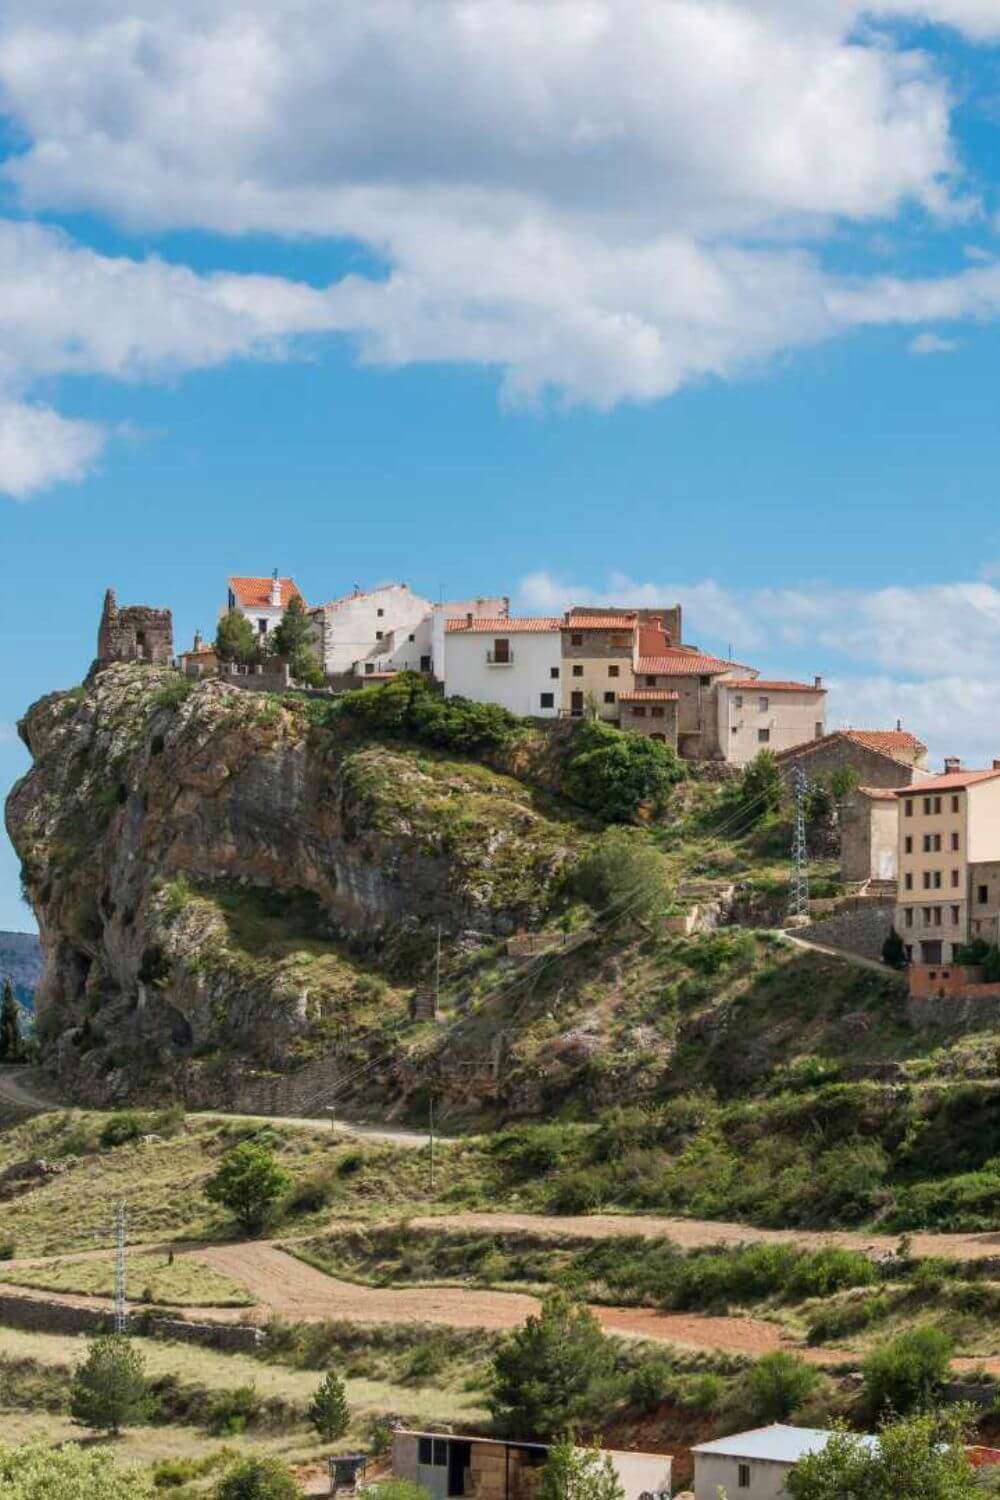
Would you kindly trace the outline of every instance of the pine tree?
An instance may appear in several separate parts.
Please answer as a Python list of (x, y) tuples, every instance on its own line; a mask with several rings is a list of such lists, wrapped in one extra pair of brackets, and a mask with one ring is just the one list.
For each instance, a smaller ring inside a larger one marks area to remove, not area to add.
[(343, 1380), (331, 1369), (315, 1392), (307, 1412), (308, 1420), (323, 1440), (332, 1441), (344, 1435), (349, 1427), (350, 1413)]
[(142, 1355), (124, 1334), (114, 1333), (97, 1337), (91, 1342), (87, 1357), (75, 1370), (71, 1390), (71, 1413), (75, 1420), (89, 1427), (117, 1434), (121, 1427), (141, 1420), (148, 1410), (148, 1391)]
[(20, 1013), (15, 997), (11, 980), (8, 976), (4, 981), (0, 1009), (0, 1062), (17, 1063), (23, 1059), (23, 1047), (20, 1029)]

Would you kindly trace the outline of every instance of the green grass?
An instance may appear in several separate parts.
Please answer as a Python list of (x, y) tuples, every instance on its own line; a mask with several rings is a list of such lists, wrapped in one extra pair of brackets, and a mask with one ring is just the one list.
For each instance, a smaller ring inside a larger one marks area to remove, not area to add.
[[(231, 1279), (191, 1254), (175, 1256), (171, 1265), (168, 1253), (137, 1253), (128, 1257), (128, 1294), (133, 1303), (144, 1302), (167, 1306), (242, 1307), (254, 1305), (254, 1298)], [(48, 1264), (0, 1269), (4, 1281), (26, 1287), (109, 1297), (114, 1294), (114, 1265), (111, 1259), (77, 1261), (59, 1261)]]

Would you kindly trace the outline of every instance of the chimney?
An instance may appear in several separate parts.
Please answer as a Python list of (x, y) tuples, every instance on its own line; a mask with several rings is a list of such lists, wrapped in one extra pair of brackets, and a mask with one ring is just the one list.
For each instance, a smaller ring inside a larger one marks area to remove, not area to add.
[(962, 771), (962, 763), (959, 757), (952, 756), (944, 758), (944, 774), (950, 774)]
[(814, 685), (816, 689), (821, 689), (823, 684), (822, 676), (817, 674), (814, 678)]
[(1000, 770), (1000, 759), (994, 757), (992, 764), (992, 770)]
[(901, 719), (897, 718), (896, 725), (896, 731), (901, 733), (903, 728)]
[(281, 585), (277, 569), (274, 569), (272, 576), (270, 598), (271, 607), (280, 607), (281, 603)]
[(200, 651), (202, 644), (202, 638), (200, 632), (196, 630), (194, 634), (193, 643), (193, 651), (196, 652)]
[(473, 622), (474, 616), (472, 611), (466, 612), (466, 622), (467, 628), (471, 628)]

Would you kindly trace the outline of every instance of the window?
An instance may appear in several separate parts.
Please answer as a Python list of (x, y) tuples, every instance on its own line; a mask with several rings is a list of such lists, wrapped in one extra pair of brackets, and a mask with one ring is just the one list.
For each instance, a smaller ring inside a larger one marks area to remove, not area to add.
[(770, 742), (770, 730), (766, 728), (762, 728), (757, 730), (757, 737), (758, 743), (766, 744)]
[(631, 710), (634, 717), (646, 717), (646, 708), (642, 705), (634, 705)]
[(611, 678), (617, 678), (620, 674), (620, 669), (618, 665), (609, 665), (608, 670), (608, 676)]
[(908, 963), (912, 961), (913, 953), (913, 949), (912, 945), (904, 945), (905, 956)]
[(934, 906), (934, 925), (940, 926), (942, 921), (942, 908), (939, 906)]
[(905, 814), (906, 817), (912, 817), (913, 813), (913, 799), (908, 798), (904, 800)]
[(928, 927), (931, 923), (932, 917), (932, 910), (929, 906), (922, 909), (923, 915), (923, 925)]
[(942, 885), (942, 873), (939, 869), (933, 872), (933, 889), (941, 889)]
[(554, 680), (559, 679), (560, 673), (560, 668), (558, 666), (550, 668), (550, 678)]
[(907, 928), (912, 928), (913, 924), (913, 909), (909, 907), (904, 909), (904, 923)]
[(494, 638), (492, 658), (493, 662), (499, 664), (507, 664), (511, 661), (510, 638)]
[(415, 642), (415, 634), (411, 633), (408, 637), (409, 642)]
[(377, 617), (382, 618), (384, 615), (384, 609), (380, 607), (377, 610)]
[(932, 807), (932, 799), (926, 796), (923, 800), (923, 811), (925, 815), (930, 815)]
[(960, 920), (960, 910), (959, 906), (954, 905), (950, 907), (951, 915), (951, 921), (953, 925), (958, 925)]
[(710, 675), (701, 675), (699, 678), (699, 682), (701, 686), (710, 686), (711, 680)]
[(750, 1474), (750, 1465), (746, 1463), (740, 1463), (738, 1466), (738, 1488), (749, 1488), (751, 1483)]
[(954, 868), (951, 872), (951, 884), (953, 888), (957, 888), (959, 886), (960, 876), (960, 871)]
[(931, 839), (931, 835), (927, 834), (924, 834), (922, 840), (922, 846), (923, 852), (930, 852), (932, 846)]
[(583, 677), (583, 669), (582, 665), (574, 665), (572, 668), (572, 675), (575, 677)]
[(913, 847), (913, 840), (911, 835), (906, 835), (904, 842), (904, 852), (908, 854), (912, 853)]
[(911, 872), (906, 872), (904, 879), (904, 884), (906, 890), (913, 890), (913, 876)]
[(375, 669), (373, 663), (365, 663), (365, 674), (369, 675), (373, 674)]
[(923, 888), (926, 890), (930, 889), (931, 885), (931, 873), (928, 871), (923, 871)]
[(741, 710), (743, 706), (743, 694), (735, 694), (733, 699), (734, 707)]
[(758, 698), (758, 708), (759, 712), (766, 713), (769, 711), (769, 698), (766, 696), (762, 696)]
[(824, 736), (824, 726), (822, 722), (816, 721), (814, 728), (814, 736), (817, 740)]
[(940, 852), (942, 848), (942, 835), (939, 833), (934, 835), (933, 840), (933, 847), (935, 852)]
[(951, 796), (951, 810), (954, 814), (959, 812), (960, 802), (959, 796), (956, 794)]
[(384, 633), (380, 630), (375, 631), (375, 637), (376, 641), (381, 641), (384, 637)]
[(554, 694), (551, 692), (544, 692), (540, 694), (540, 706), (544, 709), (552, 709), (554, 706)]
[(656, 676), (652, 675), (647, 675), (645, 680), (648, 687), (655, 687), (657, 680)]
[(418, 1463), (425, 1466), (442, 1467), (447, 1466), (448, 1444), (446, 1439), (422, 1437), (418, 1439)]
[(979, 904), (986, 904), (988, 901), (988, 887), (985, 885), (979, 885), (977, 888), (977, 900)]
[(933, 810), (935, 814), (940, 814), (942, 810), (942, 798), (939, 796), (935, 796), (933, 800), (934, 804)]
[(430, 655), (422, 655), (420, 659), (420, 672), (430, 673), (432, 666), (432, 659)]
[(266, 635), (268, 627), (268, 620), (265, 618), (258, 618), (257, 621), (258, 632), (261, 636)]
[(603, 697), (604, 703), (607, 705), (613, 705), (616, 700), (616, 695), (614, 691), (605, 691)]
[(951, 849), (954, 851), (958, 851), (959, 847), (959, 836), (958, 832), (952, 832), (951, 837)]
[(570, 639), (571, 645), (578, 647), (583, 645), (583, 635), (580, 633), (572, 633)]
[(652, 718), (664, 719), (665, 713), (663, 706), (655, 705), (650, 710)]

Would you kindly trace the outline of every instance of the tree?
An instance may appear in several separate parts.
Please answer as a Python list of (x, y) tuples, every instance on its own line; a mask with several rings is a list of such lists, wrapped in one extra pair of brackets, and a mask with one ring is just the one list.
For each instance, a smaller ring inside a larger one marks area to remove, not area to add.
[(258, 653), (258, 641), (248, 618), (236, 609), (230, 609), (220, 620), (216, 632), (215, 647), (218, 658), (221, 662), (247, 664), (257, 659)]
[(314, 1394), (307, 1410), (307, 1419), (324, 1441), (333, 1441), (345, 1434), (350, 1424), (350, 1411), (347, 1401), (344, 1382), (332, 1369), (326, 1375)]
[(551, 1446), (536, 1489), (536, 1500), (625, 1500), (625, 1492), (609, 1455), (598, 1450), (576, 1448), (570, 1441), (562, 1441)]
[(152, 1493), (147, 1479), (136, 1468), (120, 1466), (114, 1455), (105, 1449), (82, 1449), (72, 1443), (56, 1449), (42, 1442), (32, 1442), (10, 1447), (0, 1445), (0, 1495), (5, 1500), (89, 1500), (148, 1500)]
[(301, 1491), (287, 1466), (281, 1460), (271, 1457), (253, 1457), (244, 1460), (232, 1468), (219, 1482), (215, 1491), (216, 1500), (301, 1500)]
[(780, 807), (783, 794), (783, 783), (777, 760), (773, 752), (765, 749), (744, 767), (739, 783), (739, 801), (748, 813), (752, 812), (755, 818), (762, 817), (769, 812), (775, 811)]
[(112, 1333), (92, 1339), (86, 1359), (75, 1368), (71, 1390), (71, 1414), (81, 1425), (115, 1434), (124, 1426), (138, 1422), (148, 1413), (148, 1390), (142, 1354), (124, 1334)]
[(902, 969), (906, 963), (905, 945), (902, 938), (894, 927), (887, 936), (882, 947), (882, 959), (884, 963), (895, 969)]
[(890, 1412), (902, 1416), (930, 1406), (947, 1377), (954, 1344), (944, 1330), (928, 1325), (909, 1329), (873, 1350), (862, 1364), (867, 1402), (872, 1415), (877, 1416)]
[(760, 1424), (783, 1422), (811, 1395), (819, 1380), (819, 1372), (794, 1355), (786, 1352), (777, 1351), (761, 1357), (748, 1371), (745, 1382), (752, 1420)]
[(489, 1405), (502, 1430), (544, 1440), (564, 1436), (576, 1423), (587, 1427), (600, 1419), (619, 1394), (614, 1349), (591, 1311), (559, 1290), (544, 1298), (540, 1311), (506, 1339), (494, 1357)]
[(860, 775), (854, 767), (844, 764), (833, 771), (830, 778), (830, 788), (834, 798), (839, 803), (846, 799), (860, 784)]
[(20, 1011), (14, 995), (12, 980), (8, 977), (4, 980), (0, 1008), (0, 1062), (15, 1063), (23, 1061), (24, 1049), (20, 1029)]
[(807, 1455), (792, 1468), (784, 1484), (791, 1500), (973, 1500), (982, 1493), (962, 1446), (963, 1414), (952, 1412), (945, 1415), (925, 1415), (883, 1427), (876, 1446), (853, 1432), (837, 1431), (823, 1450)]
[(619, 915), (633, 915), (641, 919), (651, 917), (664, 906), (668, 895), (666, 859), (640, 831), (617, 827), (608, 830), (597, 839), (576, 865), (571, 879), (575, 891), (597, 911), (613, 907)]
[(248, 1233), (257, 1232), (267, 1221), (276, 1203), (291, 1184), (290, 1174), (282, 1167), (269, 1147), (249, 1140), (241, 1142), (223, 1156), (214, 1175), (206, 1184), (205, 1191), (208, 1198), (227, 1207)]
[(281, 621), (272, 632), (271, 643), (276, 653), (288, 663), (294, 678), (311, 686), (322, 686), (325, 679), (322, 668), (313, 648), (311, 623), (300, 596), (294, 595), (287, 606)]
[(686, 777), (686, 769), (673, 749), (665, 743), (632, 733), (623, 732), (600, 720), (580, 722), (574, 733), (562, 779), (563, 789), (568, 796), (610, 822), (629, 822), (635, 819), (641, 805), (648, 804), (658, 813), (664, 808), (671, 786)]

